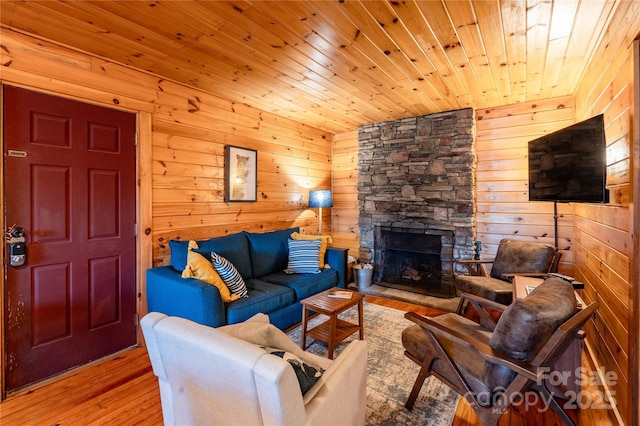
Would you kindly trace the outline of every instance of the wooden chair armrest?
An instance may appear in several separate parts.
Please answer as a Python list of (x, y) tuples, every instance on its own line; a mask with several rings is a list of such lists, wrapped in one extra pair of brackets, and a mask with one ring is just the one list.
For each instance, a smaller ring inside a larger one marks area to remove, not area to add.
[(465, 309), (465, 305), (470, 306), (475, 310), (479, 317), (479, 321), (480, 325), (492, 331), (494, 330), (497, 324), (497, 318), (499, 318), (506, 308), (505, 305), (468, 293), (462, 293), (460, 296), (460, 300), (456, 314), (460, 315), (464, 315)]
[(467, 301), (479, 307), (484, 307), (501, 312), (504, 312), (507, 306), (491, 300), (483, 298), (479, 296), (469, 293), (461, 293), (460, 295), (461, 301)]
[(483, 269), (482, 265), (485, 265), (493, 263), (493, 260), (479, 260), (470, 259), (466, 260), (457, 260), (456, 262), (460, 264), (465, 267), (468, 271), (470, 275), (474, 276), (478, 276), (483, 275)]
[(405, 318), (421, 326), (426, 332), (449, 339), (472, 350), (482, 357), (487, 361), (504, 366), (534, 382), (539, 382), (545, 374), (545, 370), (531, 365), (494, 349), (490, 346), (456, 330), (452, 329), (433, 321), (427, 317), (424, 317), (413, 312), (406, 312)]

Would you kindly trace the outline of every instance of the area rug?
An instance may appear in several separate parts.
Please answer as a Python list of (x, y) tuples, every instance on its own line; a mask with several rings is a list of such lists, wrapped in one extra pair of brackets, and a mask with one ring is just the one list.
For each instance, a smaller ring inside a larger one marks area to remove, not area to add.
[[(412, 323), (404, 318), (404, 312), (364, 302), (364, 332), (368, 347), (367, 400), (366, 425), (414, 425), (447, 426), (451, 425), (458, 404), (458, 395), (436, 378), (430, 377), (426, 380), (412, 411), (403, 408), (419, 371), (419, 366), (405, 356), (401, 341), (401, 331)], [(327, 345), (314, 341), (306, 350), (322, 356), (327, 355)], [(357, 323), (357, 306), (341, 314), (339, 318)], [(338, 356), (351, 340), (358, 339), (358, 332), (354, 334), (336, 347), (334, 356)], [(300, 343), (301, 330), (299, 326), (287, 333), (296, 343)], [(319, 315), (310, 322), (310, 328), (326, 320), (325, 316)]]

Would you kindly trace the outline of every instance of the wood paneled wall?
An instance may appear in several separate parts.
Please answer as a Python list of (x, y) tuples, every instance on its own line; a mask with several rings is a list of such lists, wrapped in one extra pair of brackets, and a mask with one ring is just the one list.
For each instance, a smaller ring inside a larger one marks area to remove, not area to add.
[[(151, 151), (143, 172), (151, 174), (152, 223), (142, 231), (153, 236), (153, 265), (167, 264), (169, 256), (168, 240), (174, 238), (190, 239), (211, 237), (244, 230), (261, 232), (300, 225), (304, 232), (317, 232), (317, 210), (306, 209), (309, 189), (331, 189), (332, 157), (332, 135), (244, 105), (231, 102), (161, 78), (2, 28), (2, 83), (19, 85), (81, 100), (134, 111), (145, 111), (151, 114)], [(258, 201), (254, 203), (224, 203), (224, 148), (227, 144), (258, 150)], [(327, 209), (324, 219), (328, 230), (330, 225), (330, 213)]]
[(638, 292), (638, 276), (633, 277), (632, 261), (638, 257), (638, 248), (633, 245), (633, 220), (631, 213), (633, 179), (637, 184), (639, 176), (633, 176), (631, 150), (634, 107), (633, 97), (635, 84), (632, 40), (640, 29), (637, 19), (637, 4), (635, 10), (636, 19), (631, 18), (633, 10), (617, 15), (621, 22), (611, 22), (611, 28), (628, 28), (626, 41), (622, 44), (609, 43), (604, 39), (596, 55), (599, 59), (586, 72), (576, 96), (576, 121), (604, 113), (607, 144), (607, 186), (610, 190), (611, 205), (605, 206), (583, 204), (576, 206), (574, 220), (575, 240), (574, 244), (576, 277), (585, 282), (584, 300), (599, 300), (600, 306), (596, 319), (589, 324), (587, 329), (590, 352), (596, 356), (596, 364), (605, 371), (617, 375), (610, 387), (614, 394), (620, 416), (626, 424), (632, 424), (633, 413), (637, 413), (637, 402), (632, 399), (632, 384), (639, 372), (634, 370), (636, 363), (630, 356), (638, 356), (634, 347), (637, 343), (639, 324), (634, 322), (632, 295)]
[(333, 153), (333, 206), (331, 219), (332, 223), (332, 238), (334, 246), (348, 248), (351, 256), (359, 258), (359, 234), (358, 217), (359, 213), (357, 193), (358, 175), (358, 130), (334, 134)]
[[(532, 203), (528, 201), (528, 180), (527, 145), (529, 140), (574, 123), (574, 99), (567, 97), (535, 103), (518, 104), (506, 107), (476, 111), (476, 148), (478, 152), (478, 160), (476, 172), (477, 196), (477, 236), (483, 243), (483, 255), (489, 258), (493, 256), (501, 239), (508, 237), (554, 244), (554, 233), (553, 204), (541, 202)], [(334, 243), (350, 248), (350, 253), (356, 257), (358, 249), (357, 178), (358, 135), (356, 131), (334, 135), (333, 178), (334, 194), (334, 205), (332, 221)], [(559, 216), (559, 246), (563, 252), (561, 272), (573, 273), (571, 248), (573, 219), (573, 204), (562, 204), (558, 206)]]
[[(483, 255), (492, 259), (502, 238), (510, 238), (554, 244), (554, 208), (551, 202), (528, 202), (528, 141), (560, 129), (574, 123), (574, 102), (570, 96), (531, 103), (525, 103), (476, 111), (476, 147), (478, 159), (476, 173), (477, 219), (477, 237), (483, 244)], [(572, 275), (573, 204), (560, 204), (556, 205), (558, 210), (558, 247), (562, 253), (560, 271)]]
[[(167, 242), (172, 238), (191, 239), (212, 237), (243, 230), (259, 232), (300, 226), (303, 232), (316, 232), (318, 228), (317, 210), (307, 209), (308, 190), (313, 188), (326, 189), (331, 187), (332, 161), (332, 135), (255, 109), (243, 104), (237, 104), (137, 70), (2, 27), (0, 31), (2, 46), (0, 50), (1, 82), (69, 98), (138, 113), (138, 272), (139, 316), (146, 314), (145, 270), (153, 265), (168, 264), (170, 252)], [(258, 153), (258, 201), (250, 203), (224, 203), (224, 148), (227, 144), (255, 149)], [(325, 209), (323, 213), (326, 230), (330, 227), (330, 209)]]
[[(331, 189), (332, 153), (331, 135), (242, 105), (234, 104), (174, 83), (162, 82), (157, 101), (162, 105), (154, 116), (153, 149), (153, 208), (154, 264), (167, 264), (169, 252), (166, 242), (171, 239), (196, 239), (218, 236), (243, 230), (258, 232), (301, 226), (303, 232), (316, 232), (318, 228), (317, 209), (307, 209), (309, 189)], [(257, 150), (258, 162), (257, 202), (224, 203), (224, 147), (228, 144)], [(330, 212), (326, 209), (323, 213), (326, 230), (330, 224)]]

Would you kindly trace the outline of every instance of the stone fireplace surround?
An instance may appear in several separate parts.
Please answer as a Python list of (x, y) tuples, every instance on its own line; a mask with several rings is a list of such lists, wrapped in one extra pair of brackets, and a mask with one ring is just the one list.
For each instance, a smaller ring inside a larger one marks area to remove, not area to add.
[(376, 225), (374, 239), (375, 245), (374, 249), (375, 255), (374, 259), (375, 269), (374, 282), (402, 290), (438, 297), (455, 297), (455, 290), (453, 272), (453, 231), (436, 230), (394, 229)]
[[(441, 259), (442, 269), (442, 286), (445, 292), (450, 291), (453, 285), (454, 260), (473, 258), (475, 233), (475, 202), (474, 177), (476, 158), (474, 147), (475, 123), (472, 109), (460, 110), (367, 125), (359, 127), (358, 176), (358, 192), (360, 243), (360, 261), (372, 263), (380, 259), (380, 246), (376, 247), (376, 234), (380, 235), (380, 230), (443, 235)], [(374, 272), (374, 285), (379, 277)]]

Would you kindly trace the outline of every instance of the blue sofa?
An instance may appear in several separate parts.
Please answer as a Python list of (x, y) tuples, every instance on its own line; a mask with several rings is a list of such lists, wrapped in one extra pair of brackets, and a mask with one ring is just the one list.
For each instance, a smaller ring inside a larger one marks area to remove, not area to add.
[(181, 274), (187, 262), (188, 241), (170, 241), (171, 255), (171, 266), (162, 266), (148, 269), (146, 278), (148, 310), (172, 316), (178, 316), (213, 327), (242, 322), (259, 312), (269, 314), (270, 322), (283, 330), (301, 321), (302, 309), (300, 300), (333, 287), (345, 287), (347, 268), (347, 250), (328, 247), (324, 261), (332, 267), (315, 274), (288, 274), (284, 272), (288, 262), (288, 240), (293, 232), (299, 232), (299, 227), (283, 230), (261, 233), (240, 232), (226, 236), (197, 241), (199, 248), (195, 250), (210, 259), (210, 252), (216, 252), (231, 262), (242, 276), (248, 288), (249, 296), (229, 303), (223, 303), (219, 290), (214, 286), (193, 278), (182, 278)]

